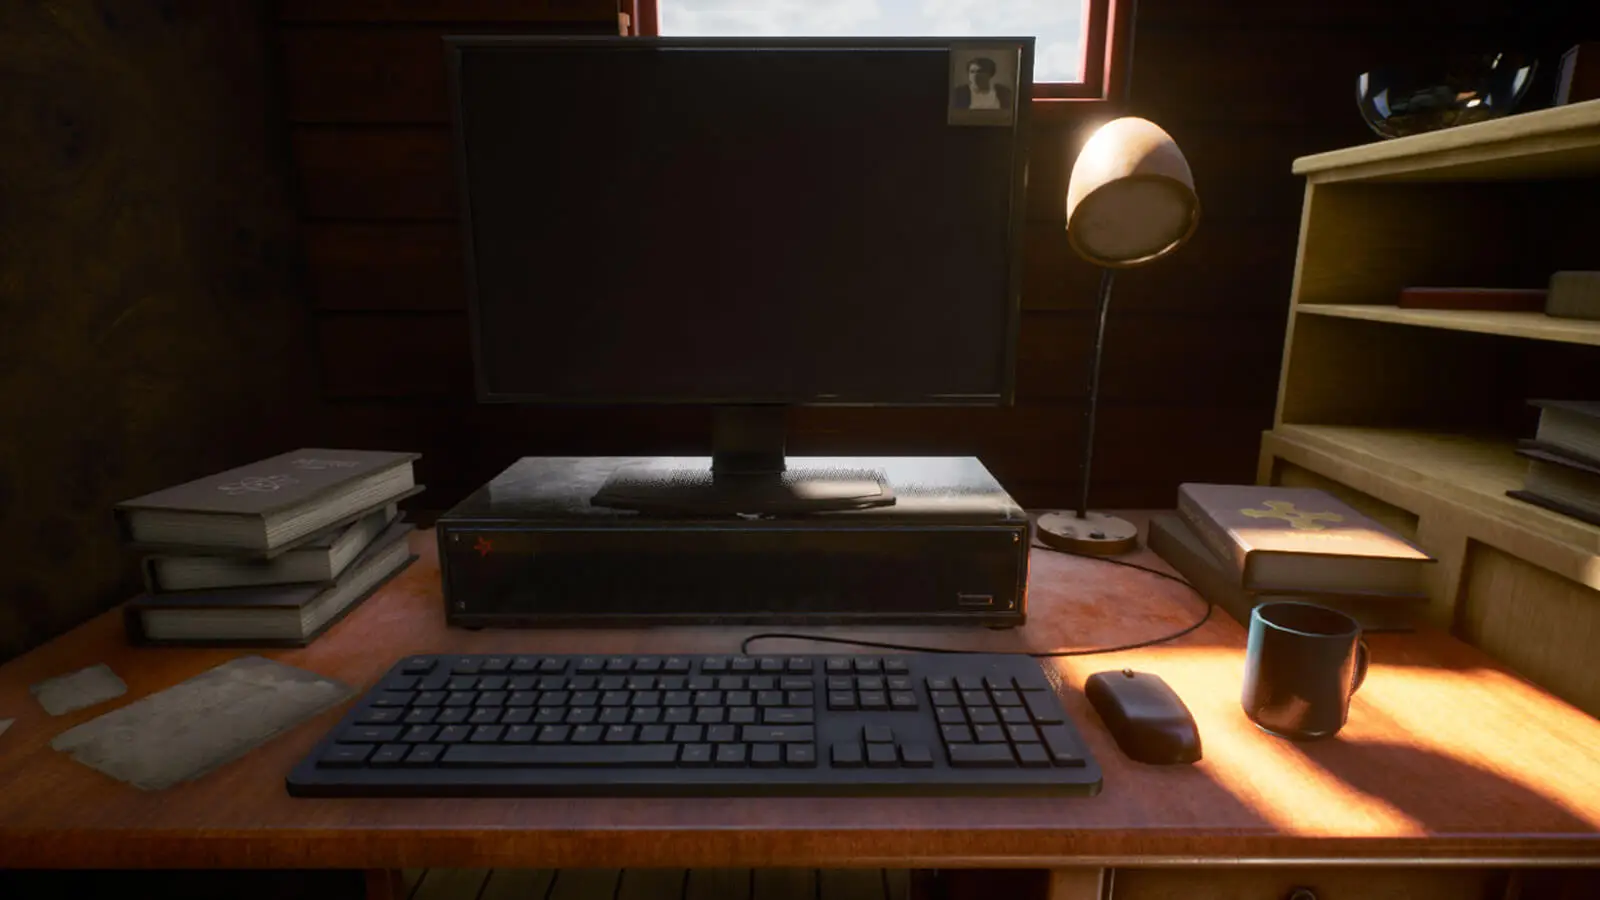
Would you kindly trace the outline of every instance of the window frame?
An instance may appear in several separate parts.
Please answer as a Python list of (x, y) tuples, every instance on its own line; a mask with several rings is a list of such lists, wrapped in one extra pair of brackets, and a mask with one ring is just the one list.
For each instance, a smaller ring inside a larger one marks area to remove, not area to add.
[[(1068, 116), (1085, 111), (1082, 104), (1120, 104), (1125, 98), (1128, 68), (1131, 62), (1133, 10), (1136, 0), (1077, 0), (1082, 4), (1084, 25), (1082, 81), (1035, 83), (1033, 92), (1032, 112), (1036, 120), (1053, 121), (1063, 114)], [(639, 36), (657, 36), (659, 32), (658, 3), (673, 0), (621, 0), (624, 11), (630, 15), (632, 33)]]

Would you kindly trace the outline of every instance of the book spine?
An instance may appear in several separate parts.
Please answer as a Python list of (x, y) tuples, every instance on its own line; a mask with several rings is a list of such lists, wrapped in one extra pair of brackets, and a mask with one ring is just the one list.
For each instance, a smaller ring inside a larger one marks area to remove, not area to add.
[(1189, 544), (1167, 529), (1190, 527), (1180, 518), (1173, 518), (1161, 523), (1153, 523), (1147, 538), (1147, 547), (1177, 570), (1197, 593), (1210, 603), (1220, 608), (1242, 625), (1248, 627), (1255, 602), (1255, 597), (1230, 581), (1219, 561), (1200, 557), (1196, 551), (1203, 552), (1199, 546)]
[(1230, 532), (1218, 523), (1186, 492), (1180, 489), (1178, 501), (1178, 510), (1181, 516), (1196, 535), (1217, 558), (1219, 562), (1229, 568), (1237, 575), (1239, 584), (1243, 586), (1248, 555), (1248, 551), (1240, 545)]

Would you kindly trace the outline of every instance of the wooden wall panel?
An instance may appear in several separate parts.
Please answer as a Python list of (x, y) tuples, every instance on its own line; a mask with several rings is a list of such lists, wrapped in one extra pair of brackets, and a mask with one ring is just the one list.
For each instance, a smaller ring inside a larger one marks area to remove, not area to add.
[(308, 289), (317, 309), (330, 311), (441, 310), (464, 310), (466, 306), (461, 234), (456, 221), (430, 222), (306, 223), (302, 230)]

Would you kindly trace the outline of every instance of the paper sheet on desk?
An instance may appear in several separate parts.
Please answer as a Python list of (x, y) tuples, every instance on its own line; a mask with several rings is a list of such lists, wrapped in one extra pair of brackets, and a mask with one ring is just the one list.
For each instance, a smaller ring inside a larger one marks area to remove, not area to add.
[(69, 730), (51, 741), (55, 750), (72, 753), (75, 760), (143, 790), (160, 790), (198, 777), (241, 756), (301, 722), (354, 696), (354, 687), (259, 657), (243, 657), (229, 662)]

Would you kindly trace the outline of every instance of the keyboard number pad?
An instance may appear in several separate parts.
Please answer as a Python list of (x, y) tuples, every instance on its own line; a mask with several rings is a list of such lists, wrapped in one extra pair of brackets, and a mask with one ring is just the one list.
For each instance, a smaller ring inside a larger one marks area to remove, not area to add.
[(1058, 698), (1042, 681), (989, 677), (962, 676), (955, 678), (928, 678), (925, 685), (950, 765), (957, 768), (1025, 768), (1076, 767), (1084, 765), (1085, 755), (1066, 725)]

